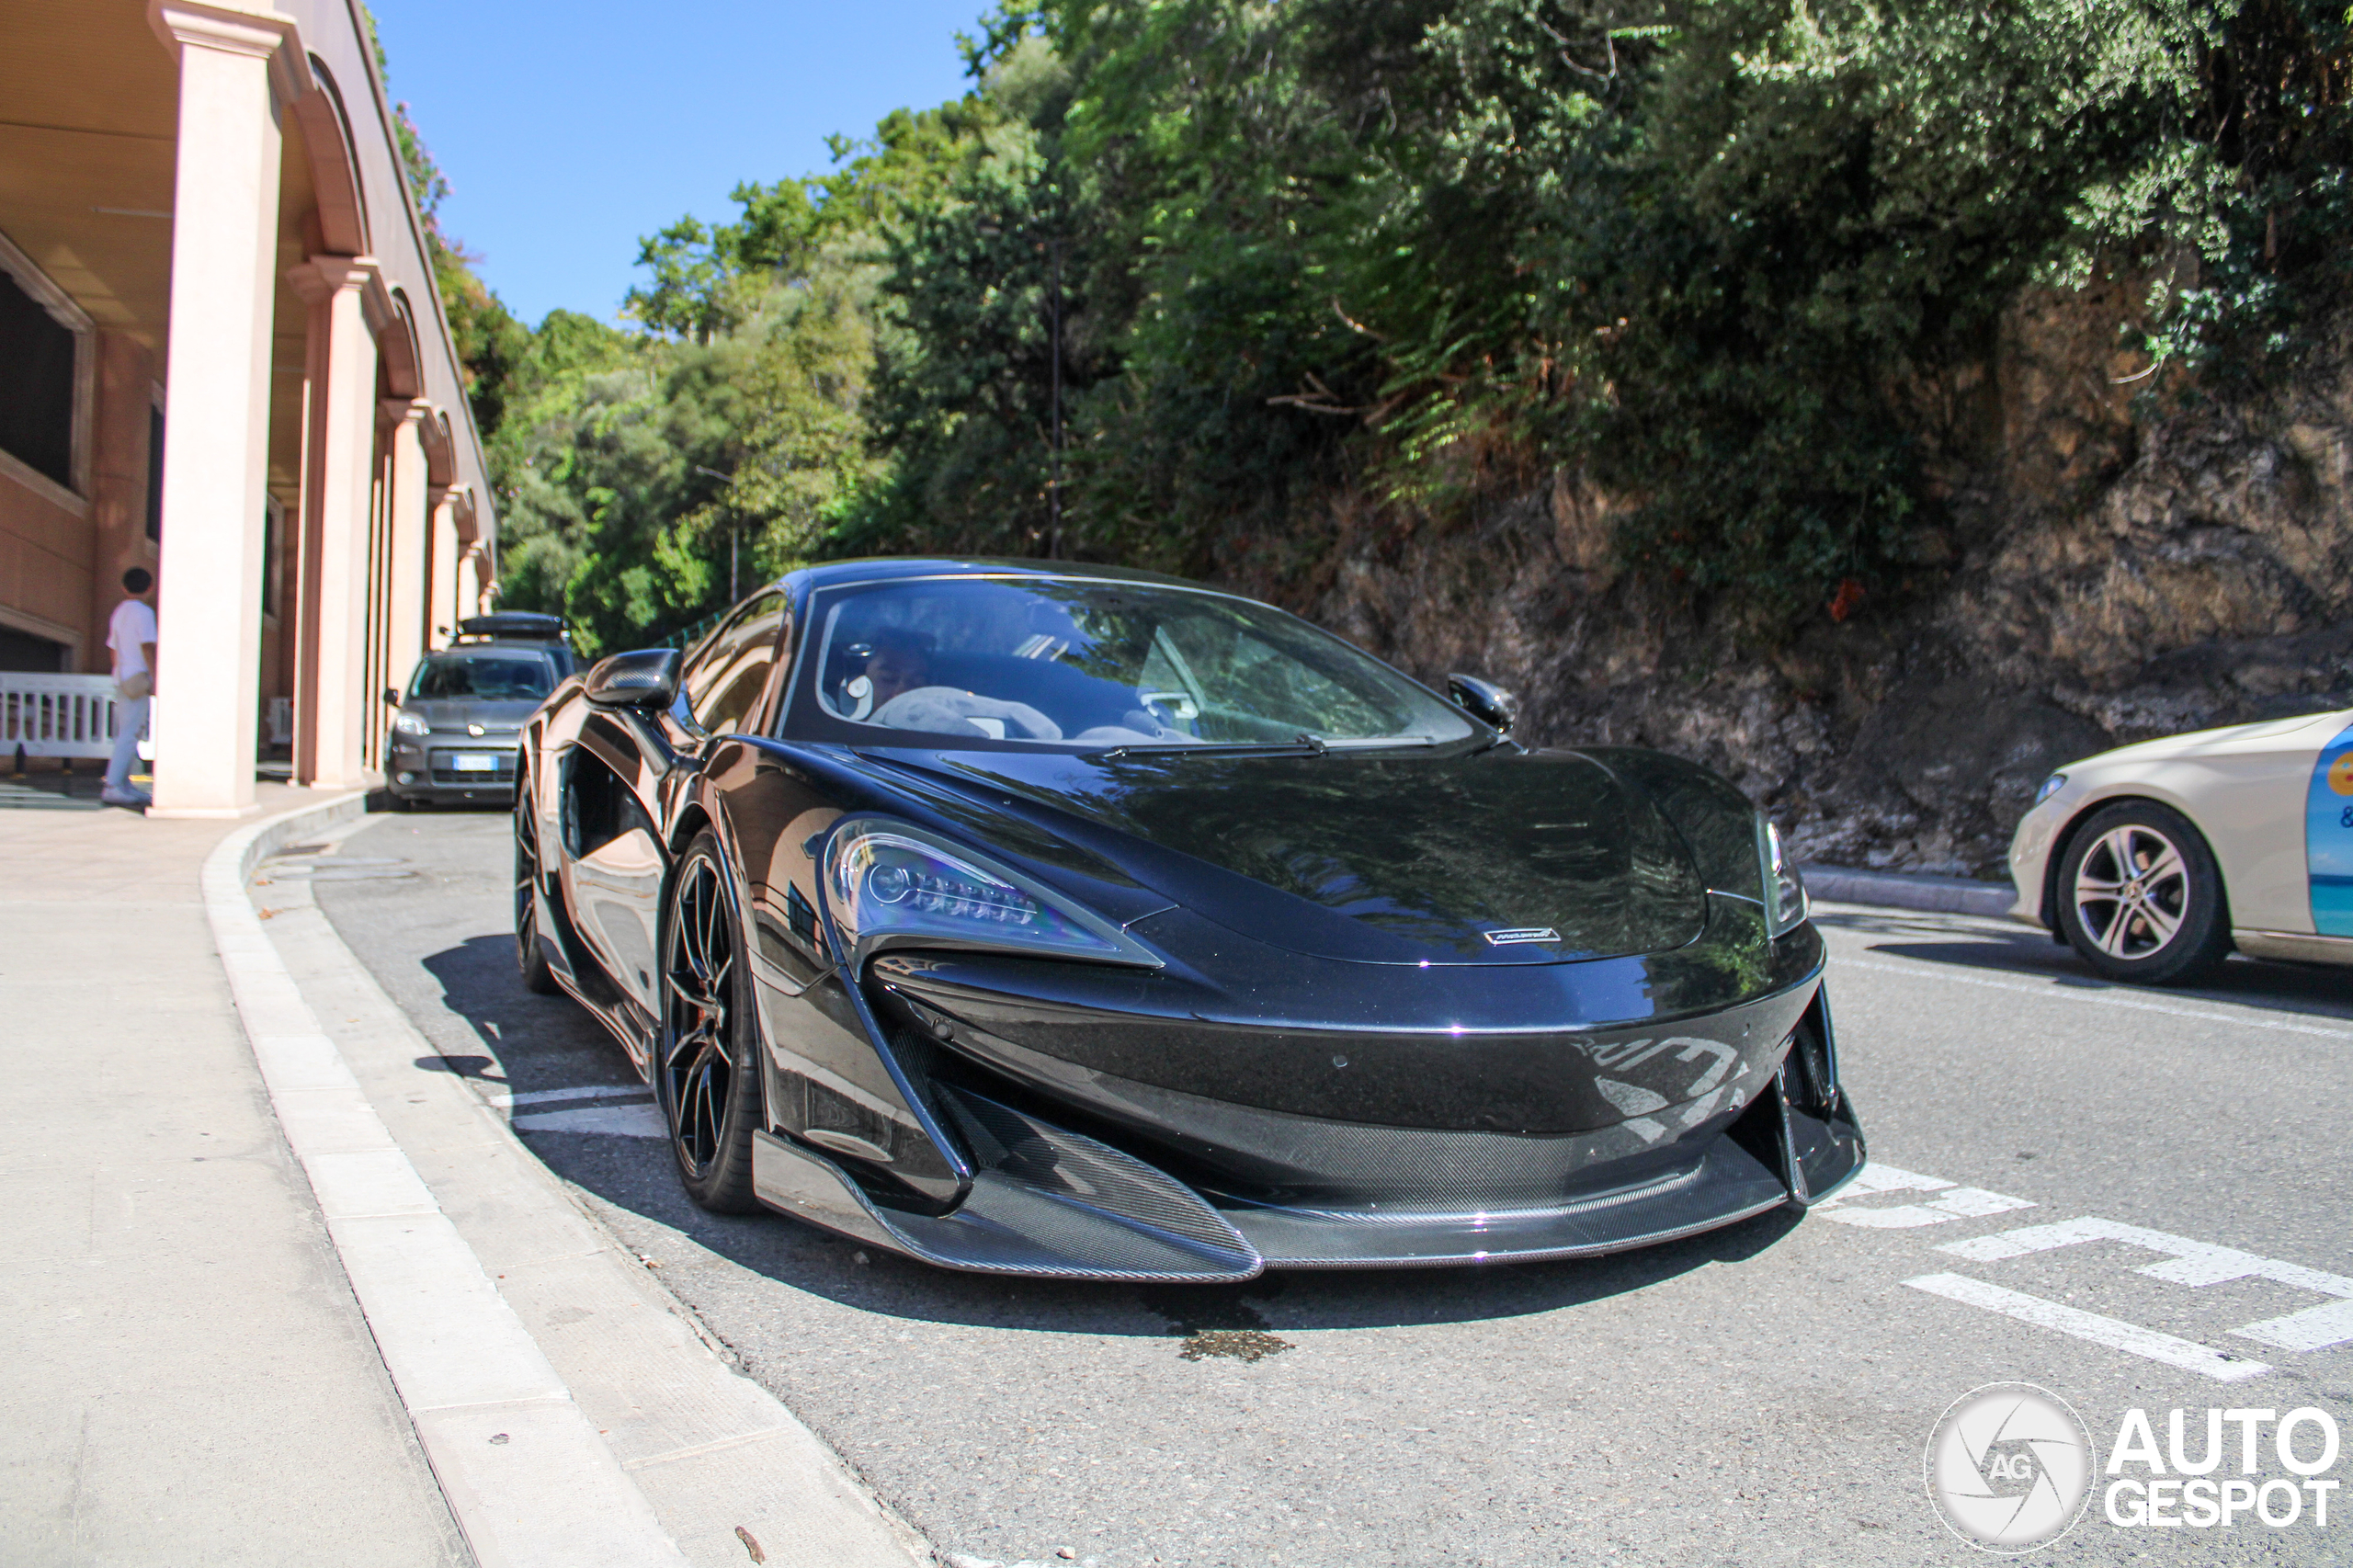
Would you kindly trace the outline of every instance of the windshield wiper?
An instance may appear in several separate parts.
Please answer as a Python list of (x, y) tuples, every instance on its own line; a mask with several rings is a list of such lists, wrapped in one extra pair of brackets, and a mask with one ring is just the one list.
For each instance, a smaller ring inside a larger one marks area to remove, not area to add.
[(1427, 748), (1438, 744), (1434, 737), (1424, 735), (1403, 735), (1397, 736), (1324, 741), (1319, 746), (1319, 752), (1358, 752), (1403, 748)]
[(1156, 744), (1120, 745), (1094, 755), (1104, 760), (1128, 756), (1197, 754), (1228, 756), (1323, 756), (1405, 747), (1425, 748), (1438, 744), (1432, 736), (1405, 736), (1331, 740), (1302, 731), (1295, 742)]
[(1309, 744), (1303, 736), (1301, 742), (1225, 744), (1210, 742), (1122, 744), (1093, 755), (1104, 760), (1128, 756), (1197, 755), (1227, 756), (1294, 756), (1319, 755), (1324, 747)]

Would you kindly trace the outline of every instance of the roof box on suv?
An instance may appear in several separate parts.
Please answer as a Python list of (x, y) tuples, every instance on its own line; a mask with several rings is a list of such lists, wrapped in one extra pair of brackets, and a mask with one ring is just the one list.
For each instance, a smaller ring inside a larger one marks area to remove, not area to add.
[(511, 611), (471, 617), (460, 620), (457, 628), (460, 637), (542, 642), (562, 642), (564, 638), (564, 623), (560, 616), (531, 612)]

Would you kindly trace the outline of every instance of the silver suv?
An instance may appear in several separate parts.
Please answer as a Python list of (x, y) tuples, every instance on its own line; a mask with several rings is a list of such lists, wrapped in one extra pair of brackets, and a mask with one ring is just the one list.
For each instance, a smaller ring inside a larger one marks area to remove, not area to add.
[(522, 723), (575, 665), (558, 617), (509, 612), (464, 619), (455, 644), (420, 659), (405, 688), (387, 688), (384, 700), (396, 708), (387, 761), (388, 787), (396, 810), (420, 802), (511, 802), (515, 787), (518, 738)]

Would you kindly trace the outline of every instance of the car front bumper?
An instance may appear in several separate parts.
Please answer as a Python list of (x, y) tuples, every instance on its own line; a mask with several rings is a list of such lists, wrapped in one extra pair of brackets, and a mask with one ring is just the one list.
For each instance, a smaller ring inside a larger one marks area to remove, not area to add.
[(2059, 833), (2082, 807), (2082, 791), (2064, 787), (2033, 807), (2020, 819), (2008, 851), (2007, 863), (2018, 898), (2010, 913), (2016, 918), (2052, 927), (2043, 904), (2051, 857), (2057, 851)]
[(424, 741), (396, 741), (388, 755), (387, 789), (403, 801), (456, 803), (513, 801), (519, 750), (517, 737), (443, 737), (438, 734)]
[(960, 1121), (995, 1132), (976, 1140), (984, 1158), (962, 1203), (943, 1216), (881, 1204), (835, 1161), (803, 1144), (763, 1131), (755, 1137), (755, 1192), (769, 1208), (933, 1265), (976, 1272), (1084, 1279), (1204, 1283), (1251, 1279), (1268, 1268), (1363, 1269), (1549, 1261), (1598, 1256), (1675, 1241), (1788, 1206), (1802, 1208), (1832, 1195), (1863, 1167), (1866, 1148), (1849, 1097), (1842, 1091), (1824, 1114), (1813, 1114), (1779, 1086), (1705, 1135), (1681, 1142), (1679, 1160), (1646, 1180), (1567, 1194), (1543, 1205), (1490, 1211), (1452, 1209), (1317, 1210), (1244, 1203), (1195, 1190), (1118, 1148), (999, 1103), (955, 1089), (945, 1096)]
[[(1267, 1026), (1213, 1028), (1178, 1002), (1156, 1017), (1101, 1006), (1118, 977), (1070, 976), (1058, 1004), (1007, 991), (1050, 971), (983, 958), (910, 953), (876, 965), (871, 984), (890, 1051), (969, 1161), (971, 1181), (944, 1212), (911, 1201), (835, 1149), (893, 1147), (887, 1125), (783, 1125), (756, 1143), (756, 1190), (771, 1208), (946, 1267), (1048, 1277), (1192, 1281), (1249, 1278), (1264, 1269), (1402, 1267), (1572, 1258), (1658, 1244), (1826, 1196), (1861, 1169), (1865, 1145), (1851, 1102), (1839, 1085), (1817, 943), (1793, 945), (1795, 974), (1738, 1004), (1642, 1025), (1462, 1034)], [(1100, 987), (1088, 1008), (1072, 992)]]

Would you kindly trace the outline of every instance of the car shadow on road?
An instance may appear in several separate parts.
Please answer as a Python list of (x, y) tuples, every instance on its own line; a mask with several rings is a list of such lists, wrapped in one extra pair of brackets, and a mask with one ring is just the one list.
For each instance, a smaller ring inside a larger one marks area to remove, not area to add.
[(2208, 1000), (2312, 1017), (2324, 1022), (2353, 1023), (2353, 986), (2347, 971), (2330, 967), (2256, 960), (2235, 954), (2209, 983), (2196, 987), (2125, 986), (2101, 979), (2068, 947), (2054, 941), (2040, 927), (1984, 918), (1884, 912), (1839, 911), (1814, 915), (1816, 925), (1890, 939), (1870, 942), (1867, 950), (1875, 956), (1908, 959), (2029, 980), (2043, 980), (2069, 989), (2177, 1000)]
[[(667, 1142), (652, 1138), (522, 1130), (522, 1140), (553, 1172), (585, 1193), (629, 1245), (673, 1269), (664, 1278), (694, 1305), (694, 1272), (661, 1256), (667, 1229), (735, 1265), (782, 1285), (861, 1311), (944, 1324), (1042, 1332), (1153, 1336), (1384, 1327), (1517, 1317), (1577, 1307), (1647, 1289), (1713, 1264), (1741, 1264), (1772, 1249), (1802, 1219), (1787, 1208), (1692, 1238), (1598, 1258), (1439, 1269), (1282, 1272), (1237, 1285), (1142, 1286), (963, 1274), (899, 1257), (779, 1214), (712, 1215), (692, 1205), (676, 1179)], [(419, 1062), (519, 1094), (638, 1082), (621, 1047), (576, 1003), (526, 993), (515, 972), (510, 937), (481, 936), (428, 956), (423, 965), (441, 984), (448, 1012), (470, 1024), (480, 1045)]]

